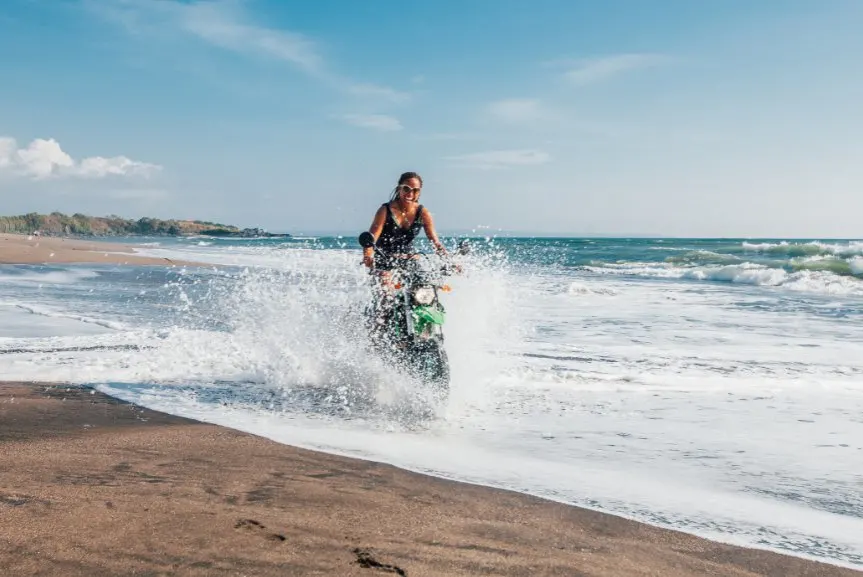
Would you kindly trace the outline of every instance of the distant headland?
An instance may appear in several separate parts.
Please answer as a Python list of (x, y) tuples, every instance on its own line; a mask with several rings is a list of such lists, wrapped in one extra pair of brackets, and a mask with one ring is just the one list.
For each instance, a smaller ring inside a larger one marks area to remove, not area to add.
[(16, 216), (0, 216), (0, 233), (32, 234), (48, 236), (74, 236), (79, 237), (108, 236), (195, 236), (240, 237), (291, 238), (290, 234), (271, 233), (259, 228), (244, 228), (212, 222), (196, 220), (164, 220), (145, 217), (135, 220), (127, 219), (114, 215), (103, 217), (95, 217), (77, 213), (70, 216), (59, 212), (53, 212), (47, 215), (32, 213)]

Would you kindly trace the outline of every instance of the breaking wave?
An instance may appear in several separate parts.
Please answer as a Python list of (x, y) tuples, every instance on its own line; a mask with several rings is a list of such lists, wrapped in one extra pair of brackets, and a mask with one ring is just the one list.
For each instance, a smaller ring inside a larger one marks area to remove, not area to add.
[[(863, 295), (863, 281), (852, 276), (852, 264), (844, 262), (835, 265), (809, 263), (801, 265), (799, 269), (790, 271), (770, 266), (746, 262), (728, 265), (680, 266), (670, 263), (603, 263), (585, 267), (586, 270), (599, 274), (609, 274), (668, 279), (682, 279), (734, 283), (760, 286), (781, 287), (793, 290), (836, 295)], [(854, 261), (854, 267), (860, 267), (861, 263)], [(842, 275), (838, 270), (848, 271)]]
[(91, 324), (118, 331), (128, 328), (125, 324), (111, 320), (96, 318), (84, 315), (59, 311), (47, 307), (30, 304), (18, 303), (0, 303), (0, 305), (12, 306), (18, 309), (34, 315), (52, 318), (73, 320), (87, 324)]
[(17, 266), (0, 269), (0, 285), (7, 284), (46, 284), (73, 285), (83, 280), (96, 278), (100, 275), (95, 271), (87, 269), (77, 269), (73, 270), (61, 269), (42, 271), (35, 271), (30, 267)]
[(797, 242), (782, 241), (777, 243), (765, 242), (759, 243), (743, 242), (741, 246), (744, 252), (754, 252), (795, 257), (804, 256), (831, 255), (845, 257), (863, 255), (863, 241), (851, 241), (844, 243), (828, 243), (819, 241)]

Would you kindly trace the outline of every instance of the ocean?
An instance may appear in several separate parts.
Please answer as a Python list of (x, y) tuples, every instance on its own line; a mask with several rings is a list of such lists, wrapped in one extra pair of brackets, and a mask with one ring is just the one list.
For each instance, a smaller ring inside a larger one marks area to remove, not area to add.
[(104, 265), (0, 265), (0, 379), (57, 381), (86, 386), (147, 407), (253, 433), (287, 444), (388, 463), (427, 474), (528, 493), (714, 539), (863, 569), (863, 241), (802, 239), (476, 238), (447, 294), (446, 346), (452, 366), (452, 391), (446, 404), (434, 405), (422, 387), (378, 362), (366, 349), (360, 312), (369, 297), (369, 278), (362, 266), (355, 236), (287, 239), (135, 238), (143, 254), (210, 263), (204, 268), (163, 268)]

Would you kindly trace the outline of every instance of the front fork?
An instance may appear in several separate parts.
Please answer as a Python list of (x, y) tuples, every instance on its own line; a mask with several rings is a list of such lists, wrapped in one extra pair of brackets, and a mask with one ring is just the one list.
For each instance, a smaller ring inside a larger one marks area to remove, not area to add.
[[(414, 329), (409, 306), (407, 316), (399, 305), (401, 295), (389, 293), (381, 287), (378, 287), (368, 314), (368, 322), (373, 341), (378, 344), (388, 344), (392, 346), (397, 346), (406, 334), (412, 335)], [(405, 299), (405, 307), (409, 304)], [(409, 298), (406, 290), (405, 297)]]

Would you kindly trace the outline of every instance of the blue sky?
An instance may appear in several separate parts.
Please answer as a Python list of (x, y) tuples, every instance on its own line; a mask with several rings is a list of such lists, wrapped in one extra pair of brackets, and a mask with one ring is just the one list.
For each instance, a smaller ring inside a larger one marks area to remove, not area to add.
[(0, 9), (0, 135), (0, 214), (58, 210), (94, 214), (197, 218), (304, 233), (353, 232), (365, 228), (403, 170), (418, 170), (426, 180), (422, 201), (434, 214), (441, 231), (517, 231), (548, 234), (645, 233), (688, 236), (860, 236), (863, 189), (863, 3), (855, 0), (606, 1), (536, 0), (337, 1), (249, 0), (4, 0)]

